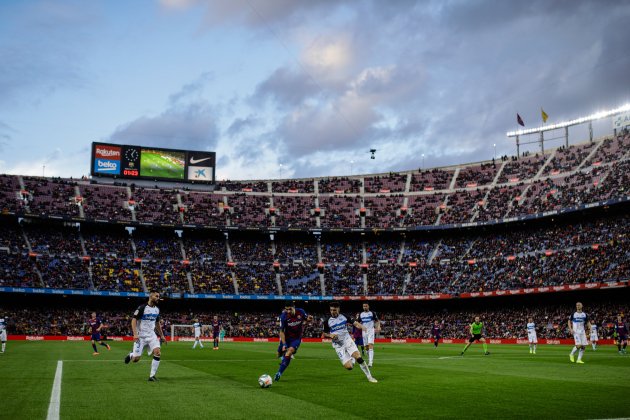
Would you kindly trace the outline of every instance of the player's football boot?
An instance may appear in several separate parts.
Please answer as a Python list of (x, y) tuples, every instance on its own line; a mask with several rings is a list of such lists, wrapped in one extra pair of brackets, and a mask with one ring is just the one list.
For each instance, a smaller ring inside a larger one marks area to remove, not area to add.
[(131, 360), (131, 358), (129, 354), (127, 354), (124, 360), (125, 365), (126, 364), (129, 364)]
[(484, 355), (488, 356), (489, 354), (490, 356), (490, 352), (485, 352)]
[(532, 354), (533, 354), (533, 350), (531, 349), (529, 349), (529, 353)]
[(585, 363), (581, 360), (579, 360), (575, 363), (578, 364), (583, 364)]
[(159, 381), (157, 377), (156, 376), (153, 376), (149, 377), (148, 381), (153, 382), (155, 382)]
[(94, 351), (93, 356), (98, 356), (99, 354), (99, 352), (95, 352)]
[(371, 377), (367, 379), (369, 380), (368, 381), (372, 383), (376, 383), (378, 382), (375, 378)]
[(109, 352), (111, 349), (111, 347), (107, 344), (106, 343), (106, 347)]
[(574, 355), (570, 354), (572, 355), (569, 355), (570, 362), (574, 363), (575, 361)]
[(279, 372), (277, 372), (274, 377), (274, 381), (276, 382), (280, 380), (281, 376), (281, 373)]

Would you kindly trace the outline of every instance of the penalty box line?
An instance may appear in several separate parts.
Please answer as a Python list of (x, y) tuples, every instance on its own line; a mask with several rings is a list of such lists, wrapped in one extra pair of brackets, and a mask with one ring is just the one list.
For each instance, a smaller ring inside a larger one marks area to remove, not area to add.
[(62, 377), (63, 367), (63, 360), (58, 360), (53, 385), (51, 393), (50, 401), (47, 416), (47, 420), (59, 420), (60, 416), (60, 402)]

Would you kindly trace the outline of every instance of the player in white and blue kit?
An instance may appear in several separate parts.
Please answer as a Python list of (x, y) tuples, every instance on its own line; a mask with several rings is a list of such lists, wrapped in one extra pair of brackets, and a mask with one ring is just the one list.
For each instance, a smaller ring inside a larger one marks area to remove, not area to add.
[(592, 348), (595, 352), (597, 346), (598, 338), (598, 328), (596, 324), (597, 323), (592, 323), (590, 329), (590, 339)]
[(324, 332), (323, 337), (332, 339), (332, 345), (344, 367), (349, 370), (353, 369), (355, 359), (366, 376), (369, 382), (376, 383), (377, 381), (371, 374), (369, 368), (363, 359), (353, 339), (348, 330), (349, 325), (353, 325), (358, 328), (365, 330), (365, 328), (359, 321), (348, 315), (340, 314), (340, 306), (338, 302), (330, 302), (330, 317), (324, 320)]
[[(583, 312), (583, 306), (581, 302), (576, 302), (576, 310), (568, 321), (569, 332), (574, 336), (575, 345), (570, 354), (570, 361), (580, 364), (583, 364), (582, 358), (586, 347), (588, 343), (586, 335), (586, 330), (590, 330), (591, 326), (587, 314)], [(579, 349), (577, 362), (575, 360), (574, 355)]]
[(202, 325), (197, 318), (196, 320), (195, 318), (193, 326), (195, 338), (195, 341), (192, 348), (194, 349), (198, 345), (202, 348), (204, 347), (201, 341)]
[(532, 317), (530, 317), (529, 316), (527, 326), (526, 324), (529, 346), (529, 350), (530, 354), (536, 354), (537, 340), (537, 338), (536, 327)]
[(365, 303), (363, 305), (363, 311), (360, 315), (360, 322), (365, 328), (362, 333), (363, 335), (363, 343), (367, 350), (368, 354), (368, 366), (372, 368), (374, 353), (374, 344), (375, 332), (380, 332), (380, 322), (376, 313), (369, 308), (369, 304)]
[(4, 318), (0, 318), (0, 333), (1, 349), (1, 353), (3, 354), (5, 353), (7, 337), (6, 324), (6, 319)]

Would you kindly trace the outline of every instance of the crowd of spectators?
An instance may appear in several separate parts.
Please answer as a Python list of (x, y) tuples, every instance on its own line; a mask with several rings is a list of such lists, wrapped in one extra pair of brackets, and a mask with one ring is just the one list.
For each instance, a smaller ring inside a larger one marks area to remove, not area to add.
[[(568, 330), (567, 321), (574, 309), (572, 305), (558, 304), (533, 304), (495, 308), (463, 309), (436, 309), (406, 312), (384, 312), (374, 308), (379, 315), (381, 330), (377, 337), (388, 338), (431, 338), (431, 329), (435, 320), (440, 324), (443, 338), (461, 339), (470, 337), (469, 326), (475, 316), (479, 316), (484, 324), (484, 335), (490, 338), (515, 339), (527, 339), (527, 317), (533, 317), (539, 339), (568, 339), (572, 337)], [(106, 336), (130, 336), (132, 311), (115, 311), (98, 308), (57, 308), (37, 307), (21, 308), (5, 307), (0, 309), (0, 316), (6, 319), (9, 334), (24, 335), (58, 335), (81, 336), (89, 335), (88, 320), (92, 311), (96, 311), (106, 327), (101, 332)], [(280, 312), (206, 311), (192, 311), (162, 311), (164, 333), (170, 336), (170, 325), (192, 325), (196, 318), (204, 327), (209, 325), (214, 315), (218, 316), (227, 337), (277, 338)], [(612, 338), (613, 330), (612, 324), (618, 314), (627, 314), (630, 308), (624, 303), (598, 302), (586, 305), (585, 311), (589, 316), (590, 322), (597, 325), (600, 339)], [(325, 313), (312, 313), (314, 320), (305, 327), (304, 336), (314, 338), (322, 336)], [(179, 327), (176, 331), (177, 336), (192, 336), (193, 328)], [(357, 304), (343, 303), (343, 310), (353, 315), (350, 308), (354, 306), (359, 313), (361, 305)], [(211, 332), (204, 328), (206, 335)]]

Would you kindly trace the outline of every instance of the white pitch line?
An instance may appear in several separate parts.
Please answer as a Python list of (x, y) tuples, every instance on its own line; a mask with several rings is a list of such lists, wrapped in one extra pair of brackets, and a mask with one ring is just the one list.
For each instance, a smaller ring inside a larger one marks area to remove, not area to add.
[(57, 366), (54, 380), (51, 394), (49, 407), (48, 409), (47, 420), (59, 420), (60, 416), (60, 408), (61, 386), (62, 379), (63, 361), (59, 360)]

